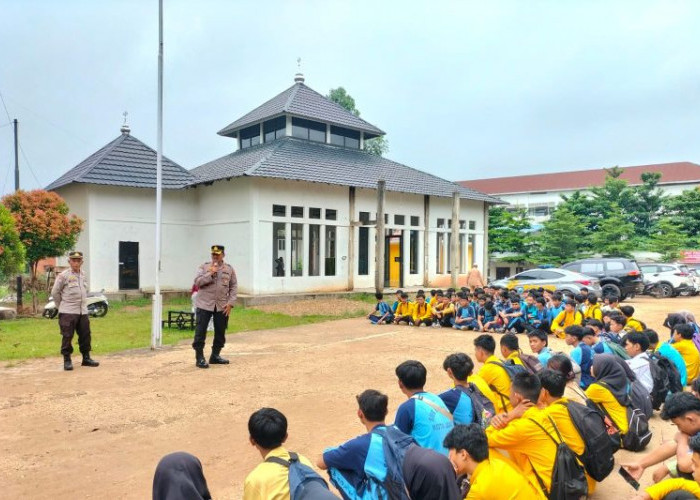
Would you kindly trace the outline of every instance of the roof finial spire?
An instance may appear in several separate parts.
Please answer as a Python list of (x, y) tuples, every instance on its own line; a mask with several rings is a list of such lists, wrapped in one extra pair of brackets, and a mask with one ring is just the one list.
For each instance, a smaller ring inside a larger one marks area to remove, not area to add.
[(127, 121), (128, 112), (124, 111), (122, 115), (123, 115), (124, 119), (123, 124), (120, 130), (122, 134), (129, 135), (130, 131), (130, 127), (128, 126)]
[(301, 71), (301, 57), (298, 57), (297, 59), (298, 71), (294, 79), (295, 83), (303, 83), (305, 80), (303, 73)]

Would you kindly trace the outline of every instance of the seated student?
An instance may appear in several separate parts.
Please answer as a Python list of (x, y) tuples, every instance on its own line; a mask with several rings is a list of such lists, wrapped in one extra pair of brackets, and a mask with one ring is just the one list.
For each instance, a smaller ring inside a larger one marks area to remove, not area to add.
[(565, 397), (570, 400), (576, 401), (585, 405), (585, 399), (580, 389), (580, 377), (577, 378), (577, 369), (580, 375), (580, 368), (569, 357), (562, 353), (559, 353), (552, 356), (547, 363), (546, 368), (556, 371), (562, 374), (566, 380)]
[[(392, 305), (392, 313), (394, 313), (395, 314), (399, 303), (401, 302), (401, 298), (404, 293), (401, 289), (395, 291), (395, 300)], [(406, 295), (407, 299), (408, 295)]]
[(504, 331), (522, 333), (525, 331), (525, 321), (519, 298), (515, 297), (510, 297), (510, 307), (499, 313), (504, 325)]
[(412, 320), (413, 309), (413, 305), (408, 300), (408, 293), (402, 292), (397, 306), (394, 311), (394, 317), (393, 324), (399, 324), (404, 323), (409, 324)]
[(602, 311), (598, 302), (598, 298), (594, 295), (589, 295), (587, 299), (588, 305), (585, 311), (584, 315), (584, 319), (594, 319), (602, 322)]
[(370, 320), (372, 324), (387, 324), (393, 321), (393, 315), (392, 311), (390, 307), (383, 299), (383, 294), (378, 292), (379, 293), (375, 293), (375, 298), (377, 299), (377, 303), (374, 310), (368, 315), (368, 319)]
[(433, 310), (434, 327), (451, 327), (455, 317), (455, 306), (451, 302), (451, 297), (443, 295), (439, 295), (437, 299), (436, 307)]
[(629, 332), (625, 328), (627, 320), (621, 313), (617, 312), (612, 312), (607, 316), (608, 320), (608, 330), (611, 335), (616, 336), (621, 339), (625, 335)]
[(646, 334), (634, 331), (626, 336), (625, 345), (625, 349), (630, 358), (627, 363), (634, 373), (636, 377), (650, 394), (653, 389), (653, 380), (650, 365), (650, 359), (647, 353), (649, 346), (649, 340)]
[(676, 349), (669, 342), (659, 343), (659, 338), (657, 332), (651, 329), (647, 329), (642, 332), (647, 335), (651, 352), (656, 352), (672, 361), (679, 373), (682, 385), (687, 386), (687, 370), (684, 359)]
[(426, 302), (430, 304), (432, 308), (434, 306), (435, 306), (437, 298), (437, 290), (433, 289), (431, 289), (429, 293), (431, 295), (427, 298)]
[[(290, 497), (289, 483), (288, 479), (289, 469), (283, 465), (267, 460), (271, 457), (276, 457), (287, 461), (291, 458), (289, 452), (282, 446), (287, 438), (287, 419), (281, 412), (272, 408), (262, 408), (252, 414), (248, 421), (249, 439), (251, 444), (258, 450), (264, 461), (256, 466), (245, 479), (243, 496), (243, 500), (264, 500), (272, 498), (286, 499)], [(300, 462), (311, 467), (312, 465), (307, 458), (299, 454)]]
[[(663, 442), (652, 451), (622, 464), (625, 469), (637, 480), (641, 477), (645, 469), (657, 464), (662, 464), (654, 471), (653, 478), (657, 482), (671, 472), (676, 474), (687, 475), (693, 471), (693, 465), (690, 460), (688, 444), (689, 439), (700, 432), (700, 400), (686, 391), (669, 395), (662, 409), (661, 416), (664, 420), (669, 420), (676, 426), (678, 430), (673, 439)], [(670, 471), (665, 461), (674, 457), (673, 464), (674, 471)]]
[(483, 364), (478, 373), (478, 374), (489, 386), (499, 399), (495, 409), (499, 413), (507, 412), (513, 408), (509, 402), (511, 383), (510, 377), (500, 361), (494, 354), (496, 346), (495, 339), (490, 335), (484, 334), (477, 337), (474, 341), (476, 360)]
[(479, 325), (475, 308), (470, 304), (467, 295), (462, 295), (459, 299), (460, 305), (458, 314), (454, 318), (454, 328), (461, 330), (475, 330), (479, 329)]
[(572, 346), (573, 348), (569, 355), (581, 368), (581, 376), (580, 387), (586, 389), (594, 380), (591, 374), (591, 369), (594, 357), (592, 349), (582, 341), (584, 337), (584, 328), (578, 325), (572, 325), (565, 328), (565, 340), (566, 344)]
[(574, 297), (575, 307), (576, 311), (580, 312), (582, 316), (586, 317), (585, 316), (585, 314), (587, 307), (586, 298), (583, 294), (579, 293), (578, 293), (574, 295)]
[(208, 500), (212, 498), (205, 479), (201, 463), (197, 457), (185, 452), (176, 452), (164, 456), (157, 465), (153, 481), (152, 500)]
[(517, 335), (509, 333), (502, 336), (500, 340), (500, 346), (501, 354), (506, 361), (511, 360), (516, 364), (523, 365), (520, 355), (519, 341)]
[(551, 327), (552, 332), (558, 337), (563, 339), (565, 335), (565, 329), (570, 326), (575, 325), (581, 325), (583, 318), (580, 312), (575, 310), (575, 303), (570, 300), (563, 301), (564, 308), (552, 322)]
[[(524, 472), (530, 483), (539, 485), (541, 480), (547, 492), (551, 490), (552, 475), (557, 447), (552, 439), (543, 431), (542, 426), (552, 437), (557, 435), (551, 423), (541, 409), (534, 405), (525, 410), (522, 416), (511, 421), (503, 429), (497, 429), (491, 426), (485, 430), (490, 448), (503, 450), (509, 452), (517, 466)], [(541, 385), (537, 376), (529, 373), (518, 373), (513, 378), (510, 399), (511, 403), (516, 406), (525, 401), (534, 402), (538, 401), (541, 389)]]
[(427, 327), (432, 325), (432, 310), (429, 304), (425, 303), (425, 297), (422, 295), (417, 295), (415, 304), (413, 305), (411, 319), (409, 324), (418, 327), (422, 325)]
[(523, 318), (525, 322), (525, 326), (528, 331), (537, 327), (533, 324), (537, 319), (538, 310), (536, 305), (536, 301), (533, 290), (525, 296), (524, 303), (520, 305), (523, 312)]
[(647, 488), (642, 492), (638, 493), (635, 499), (652, 500), (682, 500), (687, 499), (700, 498), (700, 435), (695, 435), (689, 439), (689, 450), (692, 454), (690, 460), (692, 464), (692, 479), (679, 478), (675, 479), (667, 479)]
[[(487, 422), (494, 416), (497, 397), (479, 375), (473, 375), (474, 363), (466, 353), (455, 353), (447, 356), (442, 365), (455, 386), (439, 395), (453, 416), (455, 424), (467, 424), (475, 422)], [(472, 383), (477, 390), (493, 404), (493, 409), (484, 408), (484, 415), (474, 415), (474, 405), (470, 397), (465, 391)]]
[(409, 360), (398, 365), (395, 371), (398, 378), (399, 388), (407, 396), (408, 400), (401, 404), (397, 410), (394, 425), (403, 432), (411, 435), (420, 446), (432, 449), (447, 456), (447, 450), (441, 445), (445, 436), (453, 426), (453, 417), (439, 396), (423, 391), (427, 376), (427, 371), (424, 365), (418, 361)]
[(635, 311), (634, 307), (628, 305), (624, 305), (619, 308), (621, 313), (626, 317), (626, 325), (628, 330), (632, 330), (640, 332), (646, 328), (646, 325), (641, 321), (633, 317)]
[(601, 309), (602, 309), (603, 313), (608, 312), (612, 312), (614, 311), (619, 312), (619, 297), (614, 295), (609, 295), (604, 297), (604, 304)]
[(493, 302), (489, 300), (485, 302), (484, 306), (478, 311), (478, 319), (479, 331), (484, 332), (492, 332), (498, 329), (500, 326), (499, 318), (494, 306)]
[(593, 361), (592, 372), (595, 380), (585, 391), (586, 396), (592, 401), (602, 407), (622, 436), (628, 432), (627, 407), (628, 393), (630, 385), (630, 380), (622, 365), (627, 366), (622, 360), (612, 355), (606, 354), (596, 355)]
[(545, 300), (542, 296), (535, 297), (535, 303), (536, 311), (535, 315), (532, 319), (531, 324), (534, 328), (542, 330), (548, 332), (550, 327), (548, 317), (548, 313)]
[(543, 366), (546, 366), (548, 360), (553, 354), (551, 350), (548, 346), (548, 335), (545, 331), (538, 329), (528, 332), (529, 344), (534, 354), (537, 355)]
[(484, 430), (477, 423), (468, 425), (458, 425), (446, 436), (444, 444), (449, 450), (449, 457), (458, 475), (469, 475), (470, 481), (470, 488), (465, 500), (488, 500), (504, 498), (511, 500), (528, 500), (544, 498), (542, 492), (531, 484), (514, 463), (496, 451), (490, 451), (488, 441)]
[(604, 325), (602, 321), (595, 319), (589, 319), (584, 320), (585, 327), (593, 330), (595, 342), (591, 347), (595, 354), (614, 354), (614, 353), (608, 343), (612, 341), (612, 336), (608, 335), (604, 330)]
[(700, 371), (700, 355), (692, 340), (694, 332), (692, 326), (685, 323), (675, 325), (672, 335), (672, 345), (682, 356), (686, 365), (687, 373), (687, 382), (690, 384), (696, 379)]

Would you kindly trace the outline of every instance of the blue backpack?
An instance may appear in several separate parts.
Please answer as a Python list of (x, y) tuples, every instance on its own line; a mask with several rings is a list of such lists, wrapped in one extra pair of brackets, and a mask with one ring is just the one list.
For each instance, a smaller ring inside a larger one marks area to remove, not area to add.
[(325, 480), (310, 467), (300, 462), (297, 454), (293, 452), (289, 452), (290, 458), (288, 461), (276, 456), (268, 457), (265, 461), (279, 464), (288, 468), (289, 472), (288, 476), (290, 493), (290, 500), (338, 500), (337, 496), (331, 493)]
[(403, 474), (403, 468), (406, 452), (412, 446), (417, 446), (413, 438), (392, 425), (373, 431), (382, 436), (383, 442), (383, 448), (387, 471), (386, 477), (382, 485), (390, 500), (410, 500), (410, 496), (406, 486)]

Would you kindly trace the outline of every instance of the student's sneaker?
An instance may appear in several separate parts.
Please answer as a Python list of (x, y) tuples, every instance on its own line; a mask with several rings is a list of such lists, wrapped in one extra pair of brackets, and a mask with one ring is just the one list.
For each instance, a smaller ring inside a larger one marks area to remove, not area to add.
[(460, 326), (460, 330), (464, 331), (469, 330), (469, 327), (465, 326), (461, 327)]
[(505, 329), (501, 327), (502, 328), (496, 328), (494, 329), (494, 333), (504, 333)]
[(438, 328), (440, 326), (439, 323), (434, 323), (433, 325), (432, 323), (432, 328)]
[(459, 326), (455, 324), (455, 325), (452, 326), (453, 329), (455, 329), (459, 330), (460, 328)]

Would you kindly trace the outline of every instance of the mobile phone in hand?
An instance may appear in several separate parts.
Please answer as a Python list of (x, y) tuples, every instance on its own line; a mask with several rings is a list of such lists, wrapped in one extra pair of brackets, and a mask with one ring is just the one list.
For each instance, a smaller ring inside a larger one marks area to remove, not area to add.
[(640, 486), (640, 485), (637, 480), (634, 479), (625, 468), (621, 466), (618, 471), (619, 473), (627, 483), (631, 485), (635, 490), (639, 490)]

